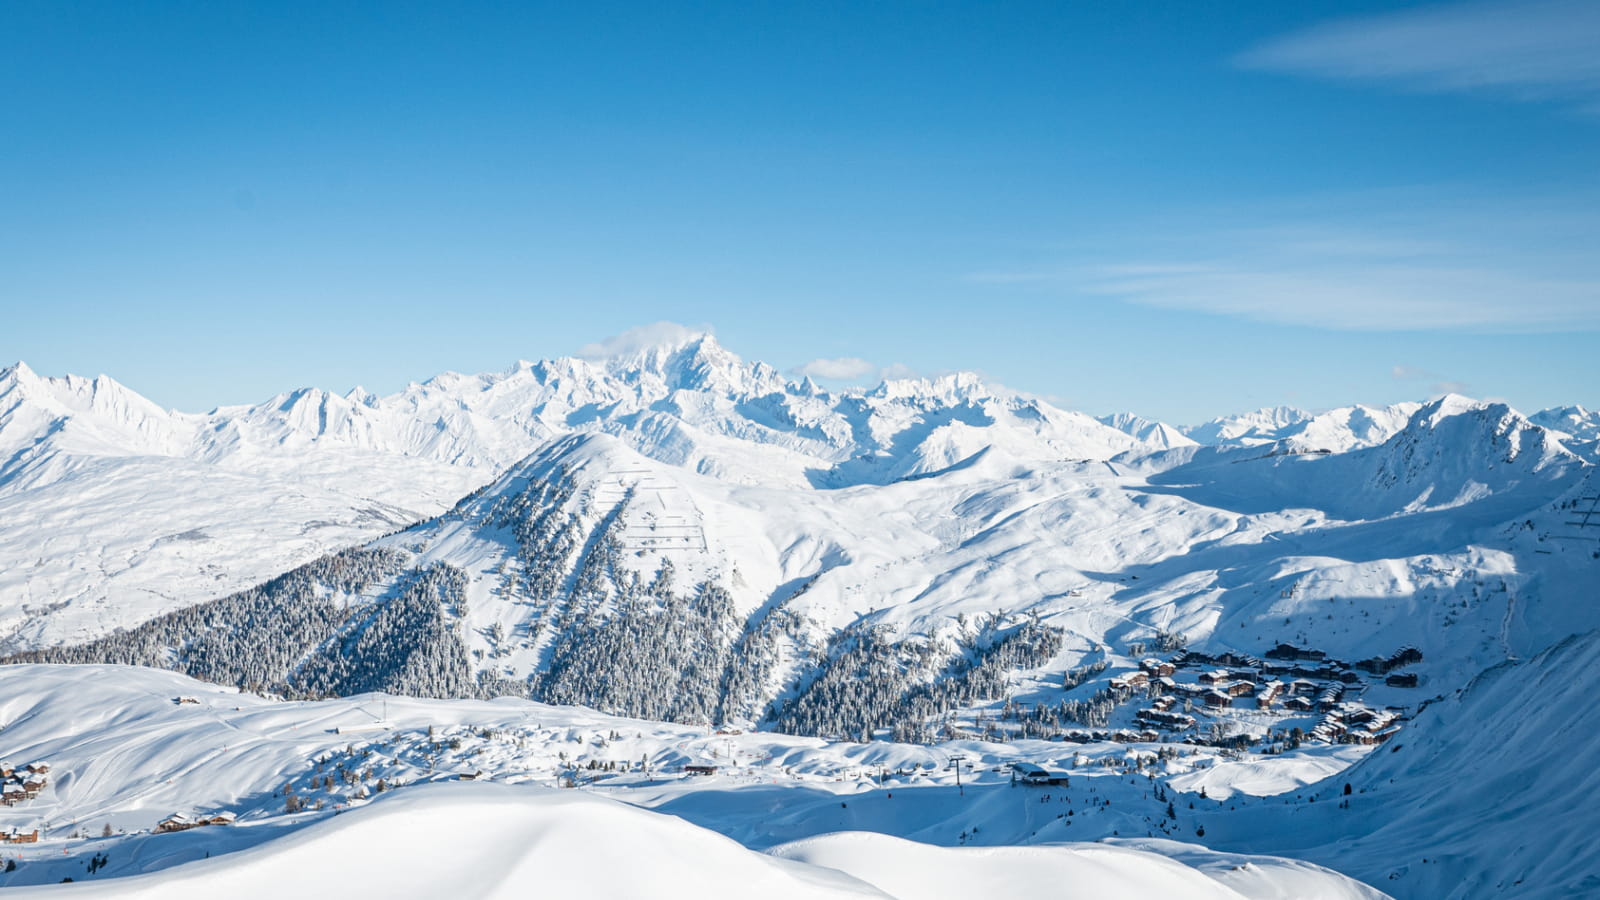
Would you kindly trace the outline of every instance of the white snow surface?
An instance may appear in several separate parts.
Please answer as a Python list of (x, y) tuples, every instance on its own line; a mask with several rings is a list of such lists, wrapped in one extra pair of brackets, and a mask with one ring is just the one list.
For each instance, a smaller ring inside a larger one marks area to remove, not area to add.
[[(154, 670), (104, 666), (13, 666), (0, 670), (0, 719), (11, 750), (51, 764), (51, 784), (37, 800), (0, 810), (0, 829), (43, 830), (39, 844), (0, 845), (0, 856), (18, 865), (0, 874), (0, 886), (19, 896), (306, 896), (473, 897), (524, 896), (531, 886), (592, 896), (953, 897), (983, 885), (1004, 895), (1100, 896), (1115, 890), (1189, 897), (1375, 898), (1383, 895), (1330, 870), (1297, 860), (1236, 856), (1177, 841), (1098, 844), (1096, 839), (1159, 815), (1160, 804), (1139, 799), (1150, 783), (1085, 764), (1055, 799), (1010, 785), (996, 764), (1016, 757), (1070, 766), (1059, 744), (922, 746), (838, 743), (768, 734), (727, 735), (521, 701), (439, 701), (369, 695), (321, 702), (275, 702)], [(147, 831), (169, 812), (211, 814), (235, 812), (237, 823), (158, 835)], [(953, 773), (924, 765), (958, 751), (972, 762), (962, 793), (952, 783)], [(584, 759), (651, 760), (649, 774), (589, 770)], [(361, 772), (359, 791), (342, 779), (328, 792), (319, 779), (347, 769)], [(1074, 747), (1087, 758), (1128, 753), (1127, 746)], [(306, 812), (285, 813), (285, 784), (309, 804)], [(681, 775), (688, 763), (720, 765), (711, 778)], [(1079, 836), (1061, 811), (1076, 806)], [(360, 798), (382, 779), (391, 790)], [(580, 790), (553, 788), (576, 775)], [(867, 778), (875, 772), (893, 772), (884, 784)]]

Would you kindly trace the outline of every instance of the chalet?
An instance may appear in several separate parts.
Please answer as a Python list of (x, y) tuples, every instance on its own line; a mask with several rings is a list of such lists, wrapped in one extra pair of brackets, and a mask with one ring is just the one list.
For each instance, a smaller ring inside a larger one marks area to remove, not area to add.
[(1414, 673), (1397, 673), (1388, 675), (1385, 680), (1385, 684), (1389, 686), (1407, 688), (1414, 688), (1418, 686), (1419, 682), (1418, 674)]
[(183, 813), (175, 813), (160, 821), (155, 828), (155, 833), (171, 833), (188, 830), (197, 827), (233, 825), (236, 815), (228, 811), (206, 815), (191, 815)]
[(1368, 707), (1347, 705), (1341, 708), (1342, 718), (1345, 724), (1352, 725), (1364, 725), (1376, 720), (1378, 713)]
[(1136, 714), (1136, 719), (1144, 724), (1175, 730), (1184, 730), (1194, 727), (1196, 720), (1191, 716), (1183, 713), (1151, 708), (1139, 710)]
[(0, 802), (7, 806), (13, 806), (28, 798), (22, 783), (12, 782), (0, 787)]
[(1309, 698), (1301, 696), (1295, 696), (1286, 701), (1284, 705), (1288, 709), (1300, 712), (1309, 712), (1314, 709), (1315, 704)]
[(0, 833), (0, 842), (9, 843), (37, 843), (39, 839), (39, 830), (36, 828), (30, 832), (22, 832), (14, 828), (8, 833)]
[(1219, 669), (1201, 673), (1198, 679), (1201, 684), (1210, 685), (1218, 685), (1231, 681), (1233, 676), (1226, 670)]
[(1257, 689), (1253, 683), (1246, 681), (1234, 681), (1221, 689), (1231, 697), (1249, 696), (1255, 694)]
[(1302, 678), (1298, 678), (1288, 684), (1290, 693), (1297, 696), (1306, 695), (1314, 695), (1319, 692), (1319, 687), (1316, 682)]
[(1343, 742), (1365, 745), (1374, 745), (1384, 743), (1401, 729), (1399, 725), (1381, 729), (1370, 728), (1352, 729), (1343, 736)]
[(43, 762), (33, 762), (24, 767), (26, 771), (40, 775), (48, 774), (50, 770), (50, 764)]
[(1162, 712), (1169, 711), (1176, 705), (1177, 701), (1175, 697), (1169, 696), (1161, 696), (1152, 701), (1152, 708)]
[(47, 784), (43, 779), (32, 781), (26, 781), (22, 784), (25, 796), (29, 799), (35, 799)]
[(1402, 726), (1398, 724), (1392, 724), (1384, 728), (1374, 731), (1374, 736), (1377, 743), (1384, 743), (1400, 731)]
[(1312, 661), (1322, 661), (1327, 657), (1324, 651), (1300, 648), (1284, 643), (1279, 643), (1275, 648), (1266, 652), (1265, 656), (1270, 659), (1275, 659), (1289, 661), (1303, 660)]
[(1221, 708), (1225, 708), (1230, 706), (1232, 702), (1232, 698), (1229, 694), (1219, 690), (1212, 689), (1205, 691), (1202, 695), (1202, 700), (1208, 707)]
[(1064, 785), (1068, 783), (1068, 774), (1061, 772), (1052, 772), (1032, 763), (1018, 762), (1010, 765), (1014, 775), (1014, 780), (1023, 784), (1044, 786), (1051, 785)]
[(1161, 740), (1158, 732), (1147, 730), (1140, 731), (1126, 730), (1115, 730), (1108, 736), (1111, 741), (1119, 743), (1152, 743)]
[(181, 813), (174, 813), (157, 823), (154, 833), (172, 833), (187, 830), (198, 826), (198, 822), (191, 816)]
[(1312, 729), (1311, 736), (1316, 739), (1331, 743), (1338, 743), (1347, 730), (1343, 724), (1335, 720), (1330, 719), (1322, 722)]
[(1257, 696), (1257, 704), (1259, 709), (1267, 709), (1276, 703), (1284, 688), (1284, 684), (1280, 681), (1270, 681), (1265, 684)]
[(1355, 665), (1360, 668), (1375, 674), (1386, 674), (1392, 670), (1423, 661), (1423, 653), (1414, 647), (1407, 647), (1398, 651), (1387, 658), (1375, 657), (1359, 661)]
[(1230, 651), (1219, 655), (1214, 658), (1216, 663), (1225, 666), (1248, 668), (1258, 668), (1262, 660), (1252, 656), (1237, 654)]
[(1139, 665), (1142, 670), (1152, 677), (1158, 678), (1175, 674), (1176, 666), (1172, 663), (1152, 658), (1148, 658), (1140, 661)]
[(1164, 692), (1179, 694), (1195, 694), (1200, 692), (1202, 688), (1196, 684), (1177, 682), (1169, 677), (1162, 677), (1157, 682)]
[(1150, 676), (1144, 671), (1132, 671), (1116, 677), (1111, 680), (1110, 685), (1113, 689), (1130, 690), (1148, 685)]
[(15, 769), (10, 763), (0, 762), (0, 778), (9, 778), (13, 776)]
[(717, 771), (717, 767), (713, 765), (686, 765), (683, 769), (686, 775), (695, 776), (708, 776), (715, 775)]

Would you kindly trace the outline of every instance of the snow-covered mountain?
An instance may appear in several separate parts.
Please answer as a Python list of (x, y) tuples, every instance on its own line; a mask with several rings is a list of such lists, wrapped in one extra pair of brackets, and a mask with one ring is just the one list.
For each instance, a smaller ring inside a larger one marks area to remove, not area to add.
[(1304, 449), (1338, 452), (1381, 444), (1406, 425), (1421, 404), (1412, 401), (1385, 407), (1358, 405), (1314, 413), (1291, 407), (1266, 408), (1249, 413), (1222, 417), (1181, 431), (1190, 441), (1209, 446), (1258, 446), (1287, 440)]
[(1600, 440), (1600, 411), (1590, 411), (1581, 406), (1573, 405), (1544, 410), (1530, 416), (1530, 420), (1550, 430), (1564, 434), (1578, 441), (1586, 442)]
[[(1016, 698), (1055, 703), (1054, 673), (1090, 662), (1131, 665), (1137, 644), (1178, 636), (1209, 648), (1257, 655), (1282, 640), (1310, 643), (1352, 661), (1417, 646), (1440, 677), (1457, 683), (1512, 653), (1530, 653), (1596, 617), (1580, 599), (1585, 551), (1565, 512), (1590, 492), (1594, 465), (1513, 409), (1454, 396), (1382, 410), (1354, 407), (1315, 416), (1281, 408), (1213, 425), (1203, 446), (1130, 416), (1104, 423), (956, 375), (834, 395), (733, 355), (707, 334), (685, 334), (603, 358), (521, 363), (498, 375), (443, 375), (386, 398), (299, 391), (263, 404), (195, 415), (162, 411), (108, 379), (44, 379), (17, 365), (0, 377), (0, 512), (0, 599), (15, 649), (79, 642), (165, 614), (161, 639), (187, 644), (196, 619), (178, 612), (427, 514), (436, 517), (371, 544), (352, 583), (343, 562), (229, 601), (239, 623), (261, 602), (312, 604), (300, 652), (269, 666), (212, 673), (234, 683), (285, 683), (302, 690), (507, 691), (659, 718), (764, 721), (803, 730), (887, 727), (904, 692), (926, 682), (970, 700), (972, 688), (939, 672), (1005, 645), (1032, 647), (1010, 667), (1030, 672)], [(305, 668), (301, 655), (392, 659), (397, 646), (337, 637), (357, 621), (314, 606), (330, 595), (394, 610), (394, 621), (455, 623), (460, 641), (405, 650), (451, 660), (447, 679), (415, 683), (409, 669)], [(709, 662), (677, 658), (665, 644), (658, 662), (709, 692), (672, 703), (645, 695), (639, 662), (596, 647), (642, 646), (634, 633), (666, 610), (690, 616), (673, 636), (720, 648)], [(900, 671), (880, 684), (883, 706), (847, 721), (798, 721), (866, 652)], [(200, 668), (180, 657), (156, 663), (102, 646), (103, 659)], [(480, 488), (447, 512), (446, 498)], [(604, 692), (595, 672), (617, 670)]]
[(1158, 421), (1145, 418), (1132, 413), (1121, 413), (1112, 415), (1099, 417), (1098, 421), (1146, 443), (1162, 449), (1192, 445), (1197, 442), (1184, 434), (1182, 430)]
[[(1270, 410), (1180, 432), (1127, 414), (1099, 421), (957, 375), (834, 394), (735, 356), (702, 334), (604, 356), (524, 364), (491, 376), (443, 375), (388, 397), (301, 390), (258, 405), (191, 414), (161, 410), (109, 379), (41, 378), (19, 365), (0, 374), (0, 605), (15, 662), (117, 663), (171, 669), (218, 684), (330, 702), (281, 705), (151, 671), (17, 667), (0, 690), (0, 715), (18, 754), (56, 753), (78, 771), (56, 787), (61, 821), (149, 813), (183, 793), (266, 819), (285, 780), (331, 803), (327, 754), (360, 753), (364, 773), (409, 780), (476, 759), (521, 779), (530, 742), (570, 780), (574, 758), (553, 748), (578, 733), (590, 770), (636, 759), (683, 766), (694, 754), (756, 759), (755, 781), (820, 765), (829, 784), (875, 765), (914, 785), (941, 740), (991, 766), (1013, 760), (1108, 769), (1073, 815), (1018, 802), (995, 768), (977, 806), (941, 781), (913, 815), (840, 800), (836, 788), (633, 795), (636, 799), (765, 851), (846, 870), (892, 894), (919, 870), (962, 884), (974, 863), (878, 838), (810, 840), (823, 831), (856, 828), (937, 844), (1030, 844), (1114, 837), (1126, 851), (1183, 863), (1171, 885), (1293, 896), (1300, 881), (1339, 896), (1375, 896), (1323, 872), (1172, 843), (1194, 835), (1238, 852), (1279, 852), (1353, 870), (1387, 887), (1403, 837), (1434, 853), (1467, 854), (1468, 835), (1426, 828), (1426, 810), (1464, 820), (1465, 811), (1427, 799), (1454, 772), (1493, 750), (1459, 724), (1513, 707), (1508, 728), (1559, 731), (1556, 709), (1591, 686), (1569, 635), (1600, 629), (1596, 464), (1578, 410), (1536, 415), (1453, 395), (1384, 409)], [(1368, 741), (1389, 740), (1345, 778), (1375, 797), (1393, 791), (1421, 816), (1338, 820), (1345, 796), (1305, 786), (1365, 755)], [(65, 727), (51, 706), (93, 674), (129, 688)], [(407, 724), (361, 749), (334, 733), (375, 703), (393, 703)], [(422, 816), (483, 816), (539, 831), (542, 811), (421, 799)], [(1484, 887), (1546, 862), (1530, 850), (1504, 866), (1440, 866)], [(1204, 695), (1198, 670), (1228, 665), (1246, 706)], [(1451, 877), (1406, 869), (1397, 896), (1427, 896)], [(1166, 664), (1187, 687), (1145, 688), (1134, 676)], [(1315, 816), (1289, 802), (1245, 795), (1315, 792)], [(352, 819), (349, 833), (399, 827), (376, 813)], [(1516, 690), (1557, 679), (1555, 707)], [(266, 845), (237, 872), (279, 857)], [(1560, 870), (1562, 888), (1585, 887), (1578, 871)], [(377, 700), (370, 692), (460, 700)], [(1124, 883), (1155, 871), (1139, 856)], [(1473, 682), (1458, 701), (1424, 702)], [(1168, 792), (1201, 792), (1184, 811)], [(427, 727), (454, 728), (449, 746)]]
[(870, 391), (831, 395), (806, 381), (788, 382), (769, 365), (743, 362), (706, 334), (686, 335), (606, 358), (519, 363), (503, 373), (469, 376), (447, 373), (383, 398), (356, 389), (345, 397), (307, 388), (258, 404), (192, 414), (163, 410), (108, 378), (41, 378), (21, 363), (0, 372), (0, 628), (13, 648), (85, 639), (200, 600), (236, 591), (315, 557), (433, 515), (562, 434), (608, 433), (653, 460), (733, 483), (808, 489), (878, 484), (935, 473), (985, 457), (1025, 462), (1107, 457), (1145, 444), (1086, 416), (989, 388), (971, 375), (887, 382)]
[[(1386, 658), (1407, 646), (1424, 654), (1419, 672), (1438, 685), (1458, 684), (1510, 655), (1531, 654), (1575, 628), (1600, 627), (1590, 596), (1594, 559), (1565, 510), (1591, 493), (1594, 467), (1508, 407), (1448, 397), (1421, 406), (1385, 444), (1339, 453), (1308, 452), (1286, 440), (1272, 445), (1129, 450), (1108, 459), (1032, 459), (989, 446), (947, 467), (882, 484), (823, 489), (781, 477), (755, 484), (643, 454), (638, 435), (587, 429), (553, 440), (445, 514), (220, 603), (178, 612), (98, 642), (28, 659), (153, 664), (228, 683), (318, 696), (376, 690), (435, 696), (522, 696), (660, 720), (922, 741), (1001, 702), (1054, 709), (1031, 726), (1048, 735), (1077, 710), (1070, 670), (1091, 664), (1131, 670), (1145, 647), (1184, 641), (1207, 652), (1259, 656), (1284, 641), (1349, 661)], [(1413, 697), (1357, 676), (1383, 702), (1405, 706)]]

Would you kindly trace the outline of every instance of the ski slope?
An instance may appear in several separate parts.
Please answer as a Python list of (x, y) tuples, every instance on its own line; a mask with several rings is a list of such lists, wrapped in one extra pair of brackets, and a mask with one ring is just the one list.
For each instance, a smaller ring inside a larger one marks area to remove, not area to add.
[[(522, 895), (530, 884), (606, 897), (727, 895), (953, 897), (982, 884), (1027, 893), (1052, 891), (1065, 881), (1085, 890), (1161, 890), (1192, 897), (1279, 897), (1290, 884), (1297, 896), (1338, 898), (1384, 896), (1329, 870), (1293, 860), (1254, 858), (1247, 878), (1226, 858), (1190, 843), (1154, 843), (1147, 848), (1092, 843), (1114, 824), (1131, 821), (1144, 780), (1085, 765), (1076, 772), (1080, 840), (1034, 789), (1014, 788), (996, 766), (1021, 754), (1054, 765), (1071, 764), (1062, 746), (840, 744), (774, 735), (725, 735), (518, 701), (470, 702), (369, 696), (312, 703), (276, 703), (148, 669), (37, 666), (0, 669), (0, 714), (11, 749), (51, 763), (52, 783), (38, 800), (0, 810), (0, 829), (42, 830), (40, 844), (0, 846), (0, 856), (19, 863), (0, 877), (9, 894), (74, 896), (147, 896), (208, 893), (255, 897), (359, 891), (401, 897)], [(237, 824), (149, 834), (156, 821), (173, 812), (237, 814)], [(364, 770), (357, 788), (341, 781), (333, 793), (318, 788), (319, 777), (347, 766)], [(925, 766), (956, 752), (973, 763), (959, 791), (953, 771)], [(585, 760), (649, 761), (649, 771), (589, 770)], [(766, 800), (787, 793), (791, 815), (777, 822)], [(286, 812), (284, 785), (308, 802), (304, 811)], [(711, 777), (684, 776), (684, 764), (718, 764)], [(1090, 757), (1127, 752), (1125, 747), (1079, 747)], [(842, 821), (805, 807), (833, 806), (850, 816)], [(1124, 813), (1088, 802), (1113, 796)], [(1026, 847), (997, 847), (1011, 837)]]

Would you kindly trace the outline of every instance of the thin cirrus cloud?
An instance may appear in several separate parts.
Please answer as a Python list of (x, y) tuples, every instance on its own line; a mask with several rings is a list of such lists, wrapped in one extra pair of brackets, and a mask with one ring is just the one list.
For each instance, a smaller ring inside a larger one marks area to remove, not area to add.
[(878, 367), (864, 359), (853, 357), (815, 359), (796, 367), (792, 371), (795, 375), (831, 380), (843, 380), (858, 379), (875, 374), (879, 371)]
[(1495, 0), (1441, 6), (1330, 22), (1272, 40), (1241, 55), (1235, 62), (1246, 68), (1283, 71), (1333, 78), (1394, 82), (1410, 89), (1428, 91), (1490, 91), (1516, 99), (1572, 101), (1590, 113), (1600, 113), (1600, 4), (1590, 0)]
[(979, 274), (973, 280), (986, 283), (1040, 286), (1151, 307), (1207, 313), (1270, 323), (1353, 331), (1498, 331), (1528, 333), (1600, 330), (1600, 261), (1589, 250), (1600, 225), (1588, 195), (1549, 203), (1528, 197), (1513, 202), (1427, 190), (1410, 195), (1340, 196), (1251, 213), (1249, 227), (1229, 227), (1215, 215), (1178, 229), (1148, 230), (1101, 251), (1097, 260), (1067, 258), (1052, 268)]
[(1484, 267), (1377, 261), (1342, 265), (1287, 261), (1215, 259), (1201, 262), (1124, 264), (1081, 269), (1075, 279), (1080, 290), (1152, 307), (1207, 312), (1273, 323), (1361, 331), (1481, 330), (1490, 328), (1527, 332), (1600, 328), (1600, 282), (1560, 280), (1521, 276)]

